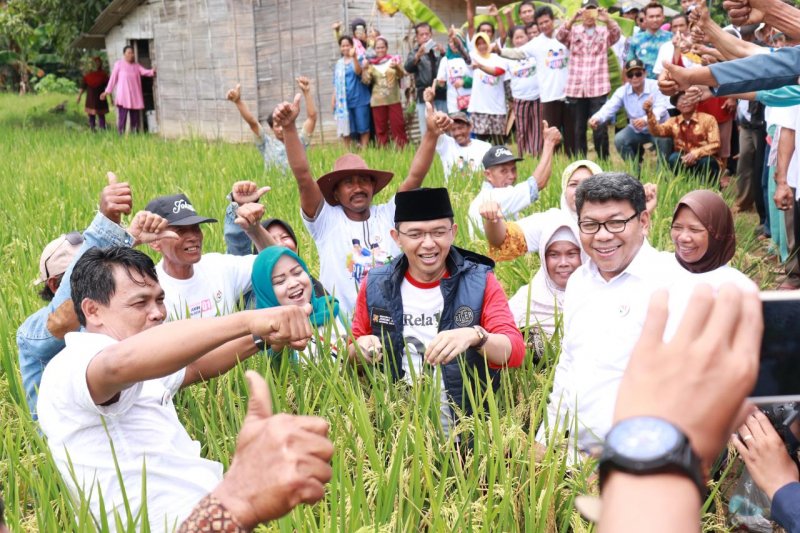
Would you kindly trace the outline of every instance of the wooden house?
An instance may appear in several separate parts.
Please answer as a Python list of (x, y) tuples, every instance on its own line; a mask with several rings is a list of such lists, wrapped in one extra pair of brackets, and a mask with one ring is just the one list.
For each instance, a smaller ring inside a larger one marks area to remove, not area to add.
[[(380, 14), (374, 0), (114, 0), (99, 16), (90, 30), (72, 43), (78, 48), (105, 49), (111, 64), (120, 59), (125, 45), (132, 45), (141, 64), (158, 69), (154, 81), (143, 79), (149, 128), (167, 137), (199, 136), (240, 141), (252, 139), (252, 135), (232, 104), (225, 99), (227, 90), (239, 83), (246, 103), (263, 124), (276, 104), (291, 99), (296, 92), (295, 78), (303, 74), (314, 81), (319, 120), (313, 142), (333, 142), (337, 135), (332, 112), (333, 72), (339, 53), (331, 25), (337, 21), (348, 22), (359, 16), (375, 27), (390, 41), (389, 53), (406, 55), (410, 48), (411, 22), (400, 13), (390, 17)], [(464, 0), (431, 0), (426, 2), (446, 24), (462, 24), (465, 19)], [(445, 42), (440, 34), (436, 40)]]

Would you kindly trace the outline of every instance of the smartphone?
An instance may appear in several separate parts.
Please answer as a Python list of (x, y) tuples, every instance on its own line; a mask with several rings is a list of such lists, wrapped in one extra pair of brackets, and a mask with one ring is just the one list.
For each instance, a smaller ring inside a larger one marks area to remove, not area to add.
[(751, 401), (760, 406), (776, 403), (800, 402), (800, 291), (765, 291), (760, 294), (763, 308), (764, 330), (761, 348), (759, 373), (756, 384), (750, 396)]
[(475, 11), (476, 14), (481, 15), (488, 15), (490, 11), (490, 6), (476, 6)]
[(432, 39), (430, 39), (427, 41), (422, 45), (426, 53), (431, 51), (436, 46), (436, 42)]

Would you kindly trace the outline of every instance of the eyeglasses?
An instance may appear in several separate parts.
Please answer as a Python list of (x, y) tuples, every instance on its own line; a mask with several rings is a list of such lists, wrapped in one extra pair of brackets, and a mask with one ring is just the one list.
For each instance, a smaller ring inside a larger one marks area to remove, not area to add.
[(638, 78), (643, 76), (644, 74), (641, 70), (637, 70), (637, 71), (630, 72), (626, 75), (630, 78)]
[[(77, 231), (73, 231), (64, 235), (64, 237), (70, 245), (75, 246), (82, 244), (85, 241), (81, 233)], [(45, 259), (44, 264), (46, 279), (49, 279), (50, 277), (48, 266), (48, 262), (53, 256), (59, 250), (63, 244), (63, 242)]]
[(430, 235), (432, 239), (437, 240), (441, 239), (447, 236), (452, 230), (452, 226), (446, 229), (440, 228), (430, 231), (417, 231), (413, 230), (409, 232), (404, 232), (397, 230), (399, 234), (400, 234), (411, 240), (416, 241), (422, 240), (426, 235)]
[(615, 234), (624, 232), (626, 228), (627, 223), (637, 217), (640, 214), (637, 212), (627, 219), (623, 220), (616, 219), (603, 222), (591, 221), (582, 221), (578, 223), (581, 233), (588, 234), (596, 234), (602, 226), (607, 232)]

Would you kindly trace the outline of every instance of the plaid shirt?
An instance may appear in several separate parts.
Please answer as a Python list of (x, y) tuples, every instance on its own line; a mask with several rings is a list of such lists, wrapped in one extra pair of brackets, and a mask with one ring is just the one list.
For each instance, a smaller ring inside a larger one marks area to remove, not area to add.
[(608, 48), (618, 41), (620, 36), (620, 30), (618, 24), (611, 22), (608, 27), (602, 26), (595, 26), (595, 30), (591, 36), (583, 25), (576, 25), (569, 29), (565, 23), (558, 30), (555, 37), (570, 50), (570, 58), (566, 94), (567, 98), (589, 98), (607, 95), (611, 90), (608, 67)]

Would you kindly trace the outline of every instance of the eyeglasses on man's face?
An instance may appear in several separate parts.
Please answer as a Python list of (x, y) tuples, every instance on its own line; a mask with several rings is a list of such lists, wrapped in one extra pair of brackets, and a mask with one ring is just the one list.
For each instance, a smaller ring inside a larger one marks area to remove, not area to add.
[(624, 232), (628, 223), (638, 216), (640, 214), (635, 212), (632, 216), (626, 219), (614, 219), (601, 222), (591, 220), (581, 221), (578, 224), (581, 233), (588, 234), (597, 234), (602, 226), (607, 232), (615, 234)]
[(430, 235), (432, 239), (439, 240), (448, 236), (452, 230), (452, 225), (448, 228), (439, 228), (429, 231), (412, 230), (408, 232), (397, 230), (399, 234), (411, 240), (416, 241), (422, 240), (426, 235)]

